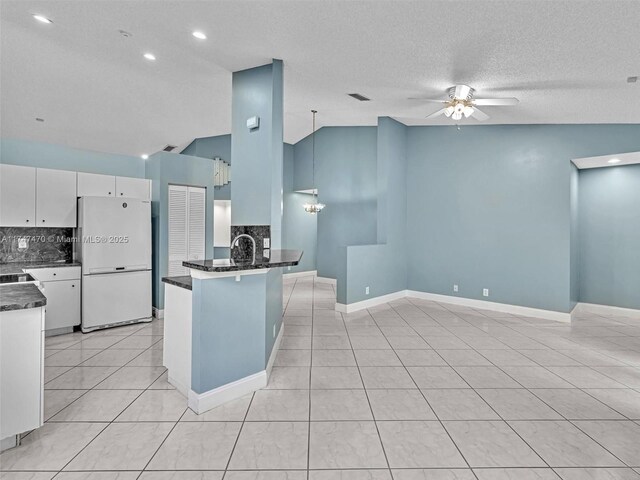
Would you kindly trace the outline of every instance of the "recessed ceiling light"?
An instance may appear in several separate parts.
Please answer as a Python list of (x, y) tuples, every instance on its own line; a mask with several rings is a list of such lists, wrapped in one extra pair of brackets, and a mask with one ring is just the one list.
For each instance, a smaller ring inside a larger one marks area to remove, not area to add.
[(191, 34), (196, 38), (201, 40), (205, 40), (207, 37), (203, 32), (197, 31), (195, 31)]
[(49, 24), (53, 23), (51, 20), (44, 16), (39, 14), (32, 14), (33, 18), (43, 23), (45, 23)]
[(149, 155), (147, 154), (142, 154), (141, 157), (142, 159), (147, 160), (149, 157)]
[(609, 162), (607, 163), (612, 164), (616, 164), (620, 162), (620, 159), (614, 158), (607, 161)]
[(144, 56), (147, 60), (154, 61), (156, 60), (156, 56), (151, 53), (145, 53)]

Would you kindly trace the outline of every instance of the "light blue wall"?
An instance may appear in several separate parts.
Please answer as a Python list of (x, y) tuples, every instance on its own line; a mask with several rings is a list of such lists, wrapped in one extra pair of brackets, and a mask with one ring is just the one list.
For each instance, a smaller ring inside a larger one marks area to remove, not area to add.
[(101, 174), (141, 178), (145, 178), (145, 160), (138, 157), (89, 151), (58, 145), (32, 141), (3, 138), (0, 142), (0, 163), (10, 164), (34, 167), (76, 171)]
[(580, 276), (579, 272), (580, 266), (579, 222), (579, 172), (575, 165), (571, 164), (570, 185), (570, 277), (570, 310), (574, 309), (580, 298)]
[[(227, 163), (231, 164), (231, 134), (217, 136), (205, 137), (196, 139), (181, 152), (182, 154), (212, 159), (215, 157), (219, 157)], [(215, 196), (217, 200), (231, 200), (231, 183), (224, 186), (216, 187), (215, 192)]]
[[(579, 226), (580, 266), (580, 302), (611, 305), (627, 308), (640, 309), (640, 165), (581, 170), (579, 176)], [(635, 133), (635, 140), (640, 142), (640, 126)]]
[(213, 174), (213, 163), (210, 159), (166, 152), (158, 152), (150, 157), (146, 163), (146, 177), (152, 180), (152, 218), (153, 240), (153, 305), (159, 309), (164, 309), (164, 285), (161, 281), (162, 277), (167, 275), (168, 269), (168, 185), (173, 184), (206, 187), (205, 254), (207, 258), (213, 258), (213, 207), (214, 197)]
[[(348, 304), (407, 289), (407, 278), (406, 221), (407, 217), (406, 188), (407, 157), (406, 153), (407, 139), (407, 127), (391, 118), (386, 117), (378, 119), (377, 140), (377, 245), (349, 246), (346, 252), (346, 268), (337, 276), (337, 303)], [(364, 292), (367, 286), (370, 290), (368, 295)]]
[[(279, 211), (281, 202), (279, 196), (282, 190), (282, 84), (281, 80), (282, 62), (276, 60), (271, 64), (234, 73), (232, 81), (232, 178), (233, 186), (231, 191), (232, 211), (232, 225), (259, 225), (270, 224), (272, 228), (272, 242), (281, 233), (281, 213), (273, 216), (272, 204), (277, 203)], [(254, 116), (260, 117), (260, 125), (258, 129), (250, 130), (246, 128), (246, 120)], [(274, 115), (279, 116), (279, 126), (273, 121)], [(280, 84), (279, 90), (277, 86), (278, 80)], [(279, 239), (275, 245), (279, 245)]]
[(294, 145), (284, 144), (283, 211), (283, 248), (288, 249), (302, 250), (304, 253), (300, 264), (286, 269), (284, 273), (290, 273), (306, 271), (312, 271), (316, 269), (317, 215), (312, 215), (304, 211), (303, 205), (311, 200), (309, 195), (297, 193), (293, 190), (294, 166)]
[[(640, 150), (640, 125), (514, 125), (507, 126), (439, 127), (410, 127), (408, 134), (408, 168), (407, 179), (409, 271), (408, 286), (412, 290), (451, 295), (454, 282), (460, 286), (459, 296), (565, 312), (570, 311), (570, 228), (571, 222), (570, 193), (571, 159), (575, 158)], [(490, 288), (490, 298), (482, 298), (482, 288)]]
[(193, 279), (192, 294), (192, 390), (199, 394), (259, 372), (265, 369), (267, 354), (265, 350), (265, 335), (269, 334), (267, 324), (265, 307), (268, 296), (273, 294), (267, 283), (267, 274), (241, 276), (241, 282), (236, 282), (234, 277), (203, 280)]
[[(326, 208), (318, 215), (317, 254), (317, 264), (318, 276), (337, 279), (342, 263), (340, 258), (346, 245), (367, 245), (377, 242), (376, 211), (377, 183), (376, 164), (377, 135), (375, 127), (324, 127), (316, 132), (316, 186), (319, 192), (319, 201), (326, 204)], [(294, 145), (295, 168), (294, 177), (294, 190), (311, 189), (311, 137), (309, 136)]]

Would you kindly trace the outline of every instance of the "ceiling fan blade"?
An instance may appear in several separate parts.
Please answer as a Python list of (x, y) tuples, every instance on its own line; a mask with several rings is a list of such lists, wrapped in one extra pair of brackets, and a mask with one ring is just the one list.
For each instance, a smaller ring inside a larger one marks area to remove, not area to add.
[(472, 99), (473, 104), (481, 106), (510, 106), (515, 105), (519, 103), (518, 99), (514, 97), (506, 98), (482, 99)]
[(446, 103), (449, 101), (445, 100), (437, 99), (421, 97), (409, 97), (408, 100), (417, 100), (432, 103)]
[(471, 116), (472, 116), (475, 118), (479, 121), (484, 121), (488, 119), (489, 117), (488, 115), (476, 108), (474, 108), (474, 110)]
[(446, 108), (443, 108), (431, 114), (426, 117), (427, 119), (436, 117), (445, 113)]

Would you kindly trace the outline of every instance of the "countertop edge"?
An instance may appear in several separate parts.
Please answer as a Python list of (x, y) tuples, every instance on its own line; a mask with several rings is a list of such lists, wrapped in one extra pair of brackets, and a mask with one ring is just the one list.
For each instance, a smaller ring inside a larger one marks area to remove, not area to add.
[(162, 277), (162, 282), (171, 285), (188, 290), (192, 291), (192, 278), (189, 276), (175, 276), (171, 277)]
[[(0, 304), (0, 312), (4, 312), (21, 310), (44, 307), (47, 303), (47, 299), (33, 283), (26, 284), (12, 284), (0, 286), (0, 297), (2, 297), (2, 304)], [(7, 299), (8, 296), (17, 297), (14, 299)]]

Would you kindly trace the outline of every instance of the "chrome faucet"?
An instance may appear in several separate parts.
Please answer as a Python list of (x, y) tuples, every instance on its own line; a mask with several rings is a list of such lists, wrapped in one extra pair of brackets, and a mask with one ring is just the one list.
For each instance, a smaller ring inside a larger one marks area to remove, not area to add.
[(251, 240), (253, 248), (253, 254), (252, 263), (255, 263), (256, 253), (256, 244), (254, 238), (247, 234), (240, 234), (237, 236), (232, 240), (230, 248), (232, 249), (232, 248), (236, 247), (238, 243), (240, 238), (245, 237)]

